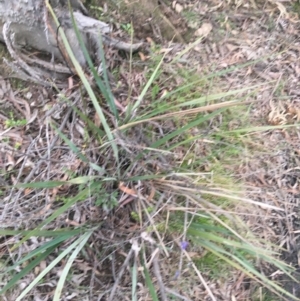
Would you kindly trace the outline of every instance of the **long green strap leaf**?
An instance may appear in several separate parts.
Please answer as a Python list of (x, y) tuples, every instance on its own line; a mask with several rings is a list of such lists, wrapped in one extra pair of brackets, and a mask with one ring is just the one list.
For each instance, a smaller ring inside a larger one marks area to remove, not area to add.
[(153, 284), (147, 267), (146, 266), (142, 257), (142, 255), (141, 254), (143, 268), (144, 270), (146, 284), (148, 288), (153, 301), (159, 301), (159, 299), (156, 292), (155, 288)]
[(75, 57), (67, 38), (63, 30), (60, 26), (60, 24), (50, 4), (49, 5), (49, 0), (46, 0), (46, 5), (50, 12), (58, 28), (59, 33), (63, 41), (65, 47), (76, 71), (82, 82), (93, 104), (96, 111), (99, 116), (108, 139), (111, 143), (116, 161), (119, 163), (119, 158), (117, 145), (114, 140), (114, 137), (110, 128), (107, 122), (103, 112), (93, 91), (91, 86), (88, 81), (80, 65)]
[[(17, 262), (13, 265), (6, 268), (5, 273), (15, 269), (18, 266), (42, 252), (46, 252), (45, 251), (53, 246), (57, 246), (58, 245), (62, 242), (81, 233), (82, 231), (81, 229), (77, 229), (73, 231), (69, 231), (71, 232), (67, 234), (60, 233), (63, 231), (58, 231), (57, 236), (59, 236), (50, 241), (43, 244), (43, 245), (32, 251)], [(46, 235), (40, 235), (43, 236), (48, 236)], [(52, 231), (55, 232), (56, 232), (56, 231)]]
[(4, 294), (7, 290), (14, 286), (17, 282), (25, 276), (35, 267), (44, 259), (48, 257), (55, 249), (57, 245), (54, 245), (44, 252), (42, 253), (31, 262), (20, 272), (11, 279), (4, 287), (0, 292), (0, 294)]
[[(103, 70), (103, 73), (105, 84), (103, 82), (98, 74), (98, 73), (94, 66), (85, 44), (79, 31), (76, 23), (74, 17), (72, 10), (71, 12), (71, 16), (73, 27), (74, 29), (81, 48), (90, 68), (92, 72), (97, 85), (108, 103), (110, 109), (113, 114), (118, 121), (118, 117), (119, 119), (118, 113), (114, 99), (114, 97), (111, 91), (110, 86), (108, 79), (105, 61), (104, 52), (102, 51), (103, 47), (102, 40), (100, 33), (99, 34), (100, 53)], [(71, 11), (71, 7), (69, 7), (70, 9)]]
[(56, 265), (79, 244), (81, 243), (81, 242), (85, 237), (84, 235), (80, 237), (58, 256), (38, 275), (23, 291), (16, 300), (17, 301), (21, 301), (25, 299), (23, 299), (32, 288), (49, 272), (53, 269), (55, 265)]
[(59, 208), (49, 217), (44, 221), (35, 229), (29, 232), (22, 240), (12, 247), (12, 251), (18, 247), (23, 243), (33, 236), (38, 236), (38, 234), (41, 228), (55, 219), (67, 210), (73, 205), (77, 202), (85, 199), (89, 194), (89, 190), (90, 189), (86, 188), (81, 191), (74, 197), (71, 199), (65, 204)]
[(82, 250), (85, 245), (90, 237), (92, 233), (93, 232), (87, 232), (81, 236), (81, 240), (75, 249), (72, 254), (69, 258), (64, 268), (60, 278), (57, 284), (57, 285), (53, 299), (53, 301), (59, 301), (64, 285), (65, 282), (70, 269), (74, 261), (77, 257), (78, 253)]

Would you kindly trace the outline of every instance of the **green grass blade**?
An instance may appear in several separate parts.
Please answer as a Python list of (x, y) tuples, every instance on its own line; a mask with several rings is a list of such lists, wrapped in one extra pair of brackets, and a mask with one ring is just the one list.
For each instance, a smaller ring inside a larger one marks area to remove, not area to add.
[(190, 44), (186, 47), (180, 52), (176, 55), (176, 57), (172, 60), (170, 64), (172, 64), (180, 59), (181, 57), (192, 49), (200, 43), (201, 43), (204, 38), (202, 35), (201, 37), (197, 39), (197, 40)]
[(97, 85), (105, 98), (109, 106), (111, 112), (112, 112), (116, 119), (118, 119), (119, 118), (118, 113), (114, 99), (114, 97), (111, 91), (110, 86), (108, 79), (106, 67), (104, 53), (100, 50), (103, 49), (102, 39), (100, 33), (99, 35), (100, 53), (103, 70), (104, 84), (103, 82), (98, 74), (98, 73), (94, 66), (90, 56), (84, 43), (81, 35), (79, 31), (76, 23), (74, 17), (71, 7), (69, 7), (71, 11), (71, 16), (73, 27), (74, 29), (81, 48), (91, 70)]
[[(227, 97), (235, 95), (239, 93), (243, 93), (250, 90), (261, 86), (262, 85), (258, 85), (254, 86), (241, 89), (236, 90), (232, 90), (225, 92), (214, 94), (206, 95), (201, 97), (195, 98), (189, 101), (184, 101), (184, 102), (172, 105), (172, 109), (177, 108), (188, 107), (193, 106), (197, 106), (205, 104), (206, 105), (217, 100), (223, 99)], [(165, 112), (169, 113), (170, 111), (170, 104), (166, 99), (166, 103), (165, 105), (161, 104), (162, 100), (162, 98), (157, 101), (157, 104), (153, 103), (154, 106), (158, 106), (159, 104), (159, 108), (155, 109), (152, 109), (149, 113), (149, 109), (145, 114), (140, 113), (138, 118), (135, 119), (136, 121), (151, 118), (155, 116), (165, 114)], [(230, 101), (233, 103), (240, 104), (243, 100), (243, 98), (239, 98), (239, 99), (234, 101), (234, 100)], [(246, 96), (249, 97), (249, 91)], [(253, 93), (255, 92), (250, 92)]]
[(44, 221), (35, 229), (29, 232), (22, 240), (12, 247), (12, 251), (18, 247), (32, 236), (37, 236), (37, 235), (42, 227), (49, 223), (59, 216), (67, 210), (77, 202), (85, 199), (89, 194), (89, 190), (90, 189), (86, 188), (81, 191), (74, 197), (72, 198), (65, 204), (59, 208), (49, 217)]
[(157, 295), (156, 291), (151, 279), (148, 269), (145, 264), (142, 258), (143, 272), (144, 270), (144, 272), (146, 284), (149, 290), (149, 292), (153, 301), (159, 301), (159, 299)]
[(31, 262), (20, 272), (11, 279), (3, 288), (0, 292), (0, 294), (3, 294), (9, 289), (16, 285), (18, 281), (28, 274), (31, 270), (35, 267), (43, 260), (49, 256), (55, 249), (57, 245), (54, 245), (47, 250), (39, 255)]
[(138, 277), (137, 270), (137, 266), (135, 261), (132, 269), (132, 301), (137, 301), (137, 275)]
[[(216, 245), (209, 242), (206, 242), (201, 245), (209, 251), (225, 261), (233, 267), (241, 271), (247, 275), (251, 278), (254, 279), (270, 289), (270, 290), (276, 294), (280, 292), (293, 299), (294, 300), (299, 300), (283, 289), (275, 283), (262, 274), (257, 271), (245, 258), (241, 259), (234, 255), (228, 252), (223, 248), (221, 248)], [(230, 257), (233, 259), (231, 261)]]
[(82, 250), (85, 245), (90, 237), (92, 233), (93, 232), (87, 232), (80, 237), (81, 240), (79, 244), (78, 244), (73, 252), (69, 258), (63, 270), (60, 278), (57, 284), (57, 285), (53, 299), (53, 301), (59, 301), (64, 285), (65, 282), (70, 269), (74, 261), (77, 257), (78, 253)]
[[(42, 252), (43, 252), (53, 246), (55, 246), (55, 247), (64, 241), (81, 233), (82, 231), (81, 229), (77, 229), (72, 231), (66, 234), (60, 232), (63, 232), (61, 231), (51, 231), (54, 232), (59, 232), (55, 235), (59, 236), (52, 240), (43, 244), (43, 245), (32, 251), (17, 262), (13, 265), (6, 268), (5, 273), (15, 269), (18, 266)], [(48, 235), (40, 235), (43, 236), (43, 237)]]
[[(60, 229), (56, 230), (38, 230), (38, 232), (36, 232), (36, 236), (39, 237), (43, 237), (70, 236), (70, 237), (80, 233), (82, 231), (79, 229), (72, 230), (68, 229)], [(0, 229), (0, 234), (1, 236), (8, 235), (15, 235), (13, 236), (21, 235), (25, 235), (31, 232), (33, 230), (14, 230), (4, 229)]]
[(102, 175), (106, 173), (106, 171), (102, 168), (101, 167), (96, 165), (97, 164), (90, 163), (88, 159), (83, 155), (74, 143), (70, 140), (53, 124), (51, 125), (54, 127), (58, 134), (65, 142), (70, 148), (73, 152), (75, 154), (80, 158), (82, 162), (88, 163), (91, 167), (102, 174)]
[(105, 133), (95, 125), (93, 121), (76, 107), (73, 107), (74, 110), (79, 116), (87, 125), (88, 129), (92, 131), (92, 135), (91, 135), (94, 139), (94, 137), (99, 138), (99, 137), (101, 138), (100, 142), (102, 142), (102, 140), (105, 135)]
[(233, 134), (234, 133), (240, 134), (244, 134), (249, 133), (249, 134), (259, 132), (268, 131), (278, 129), (282, 129), (295, 127), (299, 126), (299, 123), (293, 123), (295, 124), (290, 124), (276, 125), (252, 127), (239, 129), (229, 131), (225, 131), (221, 134), (225, 135), (223, 136), (227, 135), (229, 136)]
[[(108, 98), (107, 98), (111, 111), (117, 119), (119, 118), (118, 113), (115, 102), (115, 99), (111, 91), (106, 66), (106, 60), (105, 58), (103, 48), (104, 50), (103, 44), (102, 37), (100, 33), (99, 32), (99, 36), (100, 52), (101, 60), (103, 71), (103, 75), (106, 88), (107, 88)], [(96, 74), (98, 75), (96, 72), (95, 68), (92, 69), (94, 69)], [(96, 83), (98, 83), (97, 80)]]
[(43, 189), (54, 188), (63, 185), (86, 184), (100, 178), (98, 177), (100, 176), (81, 176), (83, 177), (79, 177), (65, 181), (52, 181), (42, 182), (26, 183), (22, 183), (15, 185), (15, 187), (22, 188), (31, 188), (40, 189), (45, 188)]
[(236, 262), (240, 263), (240, 265), (244, 267), (244, 268), (248, 273), (250, 275), (249, 273), (251, 273), (256, 276), (256, 278), (260, 280), (262, 284), (267, 285), (271, 291), (272, 291), (277, 294), (280, 292), (292, 299), (294, 300), (298, 300), (298, 298), (288, 292), (278, 285), (273, 281), (269, 279), (261, 273), (256, 270), (245, 258), (243, 260), (234, 255), (228, 253)]
[(129, 115), (130, 113), (138, 108), (143, 100), (147, 92), (157, 75), (159, 70), (160, 70), (162, 64), (165, 56), (165, 54), (160, 61), (156, 68), (152, 74), (150, 78), (143, 89), (137, 100), (133, 106), (132, 105), (131, 112), (128, 112)]
[(118, 164), (119, 160), (118, 150), (117, 146), (114, 140), (114, 137), (110, 128), (107, 122), (103, 112), (93, 91), (91, 86), (88, 81), (80, 65), (76, 59), (65, 34), (59, 23), (57, 18), (53, 10), (48, 1), (47, 0), (46, 5), (50, 12), (58, 29), (58, 31), (61, 37), (67, 52), (72, 62), (74, 67), (86, 90), (93, 104), (96, 111), (99, 116), (108, 139), (110, 142), (113, 149), (114, 155)]
[(67, 184), (66, 181), (48, 181), (46, 182), (40, 182), (28, 183), (24, 183), (16, 184), (15, 187), (20, 188), (29, 188), (42, 189), (46, 188), (47, 189), (54, 188), (63, 185)]
[(226, 110), (226, 108), (222, 108), (205, 116), (198, 118), (179, 129), (173, 132), (158, 140), (150, 145), (151, 148), (157, 148), (160, 146), (165, 145), (167, 141), (182, 134), (188, 130), (201, 124), (217, 115)]
[(39, 281), (57, 265), (62, 259), (66, 256), (78, 245), (79, 245), (84, 238), (84, 236), (81, 236), (74, 242), (65, 250), (54, 259), (38, 276), (28, 285), (18, 297), (16, 300), (17, 301), (21, 301), (25, 299), (23, 299)]
[[(170, 92), (165, 94), (161, 99), (162, 100), (166, 98), (168, 98), (173, 95), (175, 95), (187, 89), (191, 88), (196, 87), (203, 82), (212, 81), (210, 80), (217, 77), (221, 77), (230, 73), (234, 71), (242, 69), (246, 67), (254, 65), (260, 62), (264, 59), (262, 58), (259, 59), (247, 62), (246, 63), (224, 69), (217, 72), (214, 72), (205, 76), (204, 76), (197, 80), (191, 82), (185, 85), (180, 86), (176, 89), (175, 89)], [(272, 81), (268, 82), (271, 83)]]

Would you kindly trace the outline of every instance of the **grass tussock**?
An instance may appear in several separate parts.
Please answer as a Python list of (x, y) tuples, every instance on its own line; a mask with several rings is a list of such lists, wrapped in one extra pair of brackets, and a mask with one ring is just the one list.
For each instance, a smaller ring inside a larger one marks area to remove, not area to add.
[[(12, 185), (1, 190), (5, 196), (1, 222), (6, 225), (0, 231), (4, 248), (1, 260), (1, 294), (9, 300), (34, 300), (34, 295), (47, 296), (52, 300), (63, 300), (69, 296), (78, 301), (87, 294), (90, 300), (116, 300), (122, 296), (129, 300), (247, 300), (253, 280), (259, 289), (252, 293), (259, 300), (267, 300), (265, 289), (282, 298), (297, 299), (278, 284), (276, 279), (265, 273), (265, 267), (289, 275), (293, 270), (279, 259), (279, 247), (253, 231), (253, 219), (262, 212), (268, 214), (282, 210), (279, 206), (257, 201), (250, 197), (244, 184), (236, 175), (236, 170), (246, 163), (252, 152), (249, 134), (266, 128), (252, 127), (249, 115), (254, 98), (261, 85), (256, 85), (235, 89), (222, 89), (222, 78), (244, 65), (200, 76), (179, 64), (179, 57), (191, 49), (185, 49), (166, 63), (167, 54), (161, 55), (160, 49), (153, 48), (145, 76), (140, 74), (142, 86), (131, 88), (137, 83), (134, 65), (136, 57), (132, 56), (128, 73), (130, 97), (121, 93), (118, 100), (109, 82), (103, 53), (103, 73), (100, 77), (89, 59), (90, 67), (95, 78), (96, 88), (92, 87), (73, 54), (61, 29), (60, 34), (84, 88), (84, 94), (60, 94), (59, 105), (65, 113), (61, 119), (48, 116), (46, 120), (45, 150), (36, 160), (28, 173), (20, 172)], [(229, 278), (240, 287), (226, 287)], [(17, 221), (13, 221), (15, 212), (20, 212)], [(70, 120), (69, 128), (64, 125)]]

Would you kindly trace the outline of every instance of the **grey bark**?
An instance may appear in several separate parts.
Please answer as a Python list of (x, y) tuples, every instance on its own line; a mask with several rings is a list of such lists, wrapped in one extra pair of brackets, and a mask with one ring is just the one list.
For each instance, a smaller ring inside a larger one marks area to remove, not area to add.
[[(0, 0), (0, 40), (6, 44), (11, 55), (16, 61), (14, 64), (10, 63), (11, 67), (17, 72), (24, 72), (34, 78), (40, 78), (40, 73), (46, 76), (49, 69), (51, 74), (54, 65), (55, 72), (60, 74), (69, 73), (70, 66), (66, 66), (54, 64), (54, 59), (64, 64), (69, 61), (67, 55), (64, 51), (64, 46), (59, 40), (57, 34), (57, 28), (46, 5), (46, 0)], [(141, 43), (132, 45), (113, 39), (109, 37), (110, 30), (110, 26), (105, 23), (87, 16), (87, 10), (79, 0), (70, 0), (76, 23), (91, 56), (99, 63), (101, 59), (101, 45), (99, 35), (101, 34), (103, 43), (119, 49), (130, 50), (136, 51), (143, 44)], [(87, 63), (84, 56), (72, 25), (71, 16), (66, 0), (49, 0), (60, 22), (60, 25), (64, 30), (75, 56), (80, 64), (85, 67)], [(48, 54), (52, 57), (52, 62), (39, 60), (28, 55), (28, 51), (32, 53), (35, 51)]]

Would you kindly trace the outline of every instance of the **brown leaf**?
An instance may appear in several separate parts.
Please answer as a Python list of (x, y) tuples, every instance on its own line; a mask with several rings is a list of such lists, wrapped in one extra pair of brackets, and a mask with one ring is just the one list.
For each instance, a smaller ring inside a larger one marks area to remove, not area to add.
[(95, 112), (94, 117), (94, 122), (95, 126), (99, 128), (101, 124), (101, 121), (99, 116), (97, 112)]
[(138, 53), (140, 57), (141, 61), (146, 61), (147, 59), (147, 58), (143, 52), (138, 52)]
[(201, 36), (205, 37), (208, 36), (208, 35), (211, 31), (213, 27), (212, 27), (211, 23), (203, 23), (201, 27), (197, 30), (196, 29), (195, 35), (197, 36)]
[(131, 189), (125, 186), (123, 182), (120, 182), (119, 187), (120, 190), (125, 193), (129, 195), (131, 195), (136, 196), (137, 194), (137, 192), (133, 189)]

